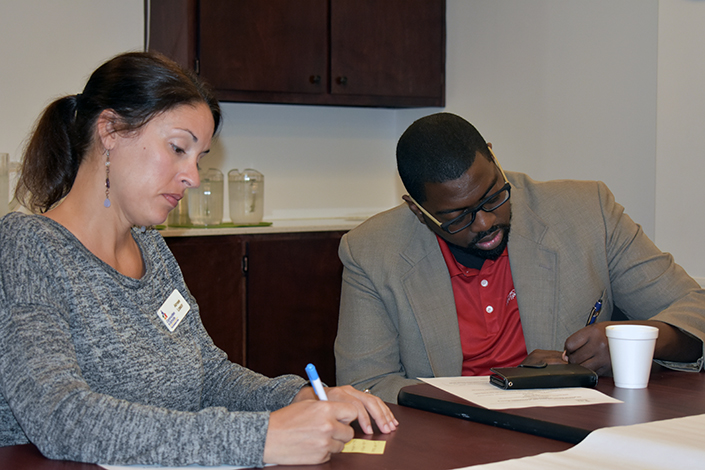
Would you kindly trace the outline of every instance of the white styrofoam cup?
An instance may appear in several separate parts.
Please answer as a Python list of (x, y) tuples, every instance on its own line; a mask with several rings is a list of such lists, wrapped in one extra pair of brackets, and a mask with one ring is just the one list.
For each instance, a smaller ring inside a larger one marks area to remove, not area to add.
[(618, 324), (605, 327), (609, 345), (614, 382), (617, 387), (635, 389), (644, 388), (648, 385), (656, 340), (659, 332), (657, 328), (645, 325)]

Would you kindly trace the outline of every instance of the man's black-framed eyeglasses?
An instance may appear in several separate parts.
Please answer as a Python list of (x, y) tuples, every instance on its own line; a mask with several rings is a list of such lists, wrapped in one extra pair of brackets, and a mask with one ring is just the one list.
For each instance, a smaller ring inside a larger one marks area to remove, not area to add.
[(469, 208), (465, 210), (459, 215), (451, 220), (443, 222), (439, 221), (412, 198), (409, 196), (412, 201), (426, 216), (443, 230), (450, 234), (455, 234), (467, 228), (474, 222), (477, 213), (481, 210), (485, 212), (491, 212), (497, 209), (509, 200), (511, 195), (511, 184), (509, 183), (503, 170), (492, 152), (493, 161), (501, 173), (504, 180), (504, 184), (500, 190), (489, 195), (481, 201), (473, 208)]

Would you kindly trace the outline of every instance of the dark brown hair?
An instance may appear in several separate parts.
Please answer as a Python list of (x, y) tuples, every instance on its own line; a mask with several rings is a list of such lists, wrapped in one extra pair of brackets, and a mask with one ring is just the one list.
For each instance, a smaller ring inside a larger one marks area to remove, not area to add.
[(478, 152), (492, 162), (492, 155), (486, 142), (474, 126), (459, 116), (449, 113), (437, 113), (420, 118), (409, 126), (399, 139), (396, 150), (398, 173), (409, 195), (420, 204), (426, 201), (425, 183), (441, 183), (458, 178), (470, 168)]
[(26, 148), (15, 193), (17, 200), (33, 212), (47, 212), (70, 191), (81, 163), (94, 142), (96, 123), (101, 113), (108, 109), (113, 110), (118, 117), (117, 129), (126, 132), (137, 131), (157, 115), (184, 104), (194, 104), (202, 102), (209, 106), (214, 120), (214, 133), (219, 128), (221, 121), (220, 107), (211, 90), (196, 75), (160, 54), (143, 52), (123, 53), (108, 61), (93, 72), (82, 93), (59, 98), (48, 106), (40, 117)]

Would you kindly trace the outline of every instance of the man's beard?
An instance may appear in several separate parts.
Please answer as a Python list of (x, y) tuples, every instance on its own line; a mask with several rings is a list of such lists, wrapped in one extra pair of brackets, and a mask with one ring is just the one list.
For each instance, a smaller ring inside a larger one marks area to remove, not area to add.
[[(456, 245), (459, 249), (468, 254), (482, 259), (495, 260), (503, 253), (508, 243), (510, 230), (510, 224), (504, 224), (502, 225), (496, 225), (490, 228), (490, 230), (478, 233), (468, 246), (463, 247), (463, 246)], [(501, 242), (496, 248), (489, 250), (484, 250), (476, 247), (476, 243), (498, 230), (503, 230), (503, 237)]]

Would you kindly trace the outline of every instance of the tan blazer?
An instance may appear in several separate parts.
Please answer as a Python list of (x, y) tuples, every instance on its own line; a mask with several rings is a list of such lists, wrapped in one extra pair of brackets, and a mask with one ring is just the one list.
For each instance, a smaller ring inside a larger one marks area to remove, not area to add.
[[(604, 306), (598, 321), (610, 320), (615, 303), (630, 319), (658, 319), (682, 328), (700, 339), (705, 339), (705, 291), (674, 262), (670, 254), (662, 253), (624, 212), (607, 187), (601, 182), (563, 181), (535, 182), (524, 174), (507, 172), (512, 188), (511, 200), (512, 220), (508, 246), (510, 262), (527, 350), (541, 349), (562, 350), (566, 338), (584, 326), (591, 307), (605, 291)], [(368, 388), (385, 400), (394, 403), (400, 387), (418, 382), (415, 377), (456, 376), (461, 374), (462, 356), (456, 312), (450, 278), (435, 235), (403, 204), (373, 217), (343, 237), (338, 251), (344, 267), (338, 335), (335, 344), (337, 385), (350, 384), (359, 389)], [(700, 369), (702, 361), (689, 367)]]

